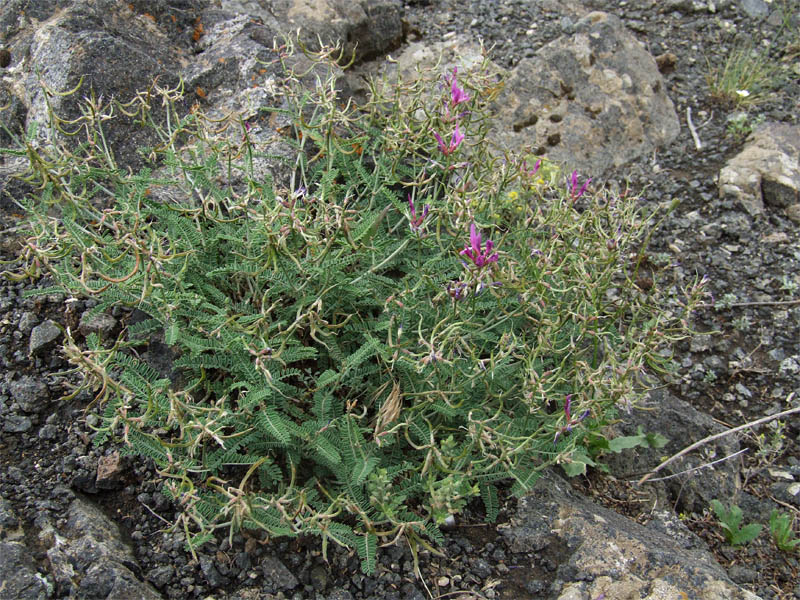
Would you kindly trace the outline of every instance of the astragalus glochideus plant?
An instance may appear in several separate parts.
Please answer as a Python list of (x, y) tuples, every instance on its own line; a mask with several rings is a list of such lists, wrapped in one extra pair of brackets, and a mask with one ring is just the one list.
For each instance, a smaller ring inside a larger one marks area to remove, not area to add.
[[(702, 296), (702, 284), (691, 285), (683, 298), (662, 299), (658, 286), (637, 286), (645, 243), (656, 221), (632, 196), (592, 190), (583, 174), (560, 175), (553, 165), (494, 151), (486, 139), (493, 95), (501, 84), (482, 67), (428, 71), (412, 82), (375, 82), (371, 99), (359, 108), (339, 97), (331, 51), (309, 54), (310, 73), (290, 69), (291, 47), (275, 47), (275, 62), (285, 66), (283, 81), (275, 82), (271, 115), (294, 156), (285, 161), (283, 187), (256, 169), (265, 150), (253, 141), (251, 124), (235, 117), (214, 121), (198, 108), (179, 115), (180, 90), (154, 87), (126, 106), (87, 101), (84, 115), (68, 127), (84, 144), (37, 146), (32, 135), (11, 153), (31, 158), (27, 179), (39, 189), (24, 202), (30, 217), (26, 274), (49, 272), (62, 292), (97, 298), (96, 313), (115, 309), (129, 315), (115, 340), (69, 333), (64, 351), (96, 396), (91, 408), (101, 415), (94, 443), (121, 443), (128, 453), (152, 460), (163, 480), (163, 492), (184, 510), (178, 522), (192, 550), (221, 530), (258, 529), (272, 536), (320, 536), (323, 551), (331, 541), (358, 550), (365, 572), (374, 570), (377, 547), (403, 538), (415, 551), (441, 542), (439, 526), (480, 495), (490, 522), (498, 515), (498, 485), (509, 481), (515, 494), (526, 493), (548, 465), (561, 464), (569, 474), (585, 471), (598, 432), (642, 393), (643, 374), (669, 368), (668, 347), (687, 333), (689, 315)], [(101, 130), (114, 111), (133, 114), (160, 136), (161, 144), (143, 151), (153, 169), (133, 173), (117, 168)], [(155, 339), (164, 341), (176, 358), (165, 376), (141, 357)], [(165, 119), (156, 120), (151, 105), (168, 106)]]

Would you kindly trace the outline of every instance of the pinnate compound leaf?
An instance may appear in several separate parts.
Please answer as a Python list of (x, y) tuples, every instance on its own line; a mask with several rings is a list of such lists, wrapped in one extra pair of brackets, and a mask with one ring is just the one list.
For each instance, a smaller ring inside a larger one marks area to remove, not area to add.
[(263, 431), (281, 443), (286, 444), (290, 442), (290, 426), (284, 417), (280, 416), (278, 412), (271, 408), (265, 408), (257, 413), (256, 419), (259, 426)]
[(486, 514), (485, 520), (490, 523), (495, 522), (499, 511), (499, 505), (496, 486), (492, 485), (487, 485), (485, 484), (480, 486), (481, 497), (484, 503)]
[(540, 473), (533, 469), (523, 468), (519, 468), (511, 471), (512, 476), (516, 479), (511, 491), (516, 497), (520, 497), (532, 489), (535, 483), (540, 478)]
[(338, 465), (341, 461), (341, 456), (333, 444), (322, 435), (320, 435), (315, 437), (314, 442), (314, 447), (318, 454), (330, 465)]
[(377, 542), (377, 536), (374, 534), (368, 533), (358, 538), (357, 547), (357, 551), (362, 561), (362, 571), (367, 575), (371, 575), (375, 572), (376, 564)]
[(353, 467), (351, 480), (353, 484), (359, 485), (363, 483), (379, 462), (378, 458), (373, 456), (363, 460), (358, 460)]
[(339, 373), (336, 372), (330, 369), (323, 372), (317, 379), (317, 389), (321, 389), (335, 382), (339, 377)]

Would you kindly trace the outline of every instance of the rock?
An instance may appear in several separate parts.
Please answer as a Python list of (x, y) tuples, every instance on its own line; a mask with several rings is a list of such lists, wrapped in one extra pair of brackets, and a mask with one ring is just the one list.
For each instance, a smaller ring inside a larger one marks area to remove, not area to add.
[(780, 481), (778, 482), (774, 482), (770, 487), (771, 492), (777, 499), (786, 504), (790, 504), (800, 508), (800, 482), (791, 482)]
[(13, 138), (12, 135), (19, 136), (24, 132), (24, 127), (26, 111), (23, 101), (8, 82), (0, 79), (0, 106), (5, 110), (0, 110), (0, 144), (5, 145), (11, 144)]
[(780, 244), (785, 243), (789, 241), (788, 235), (784, 232), (775, 232), (762, 238), (762, 242), (770, 244)]
[(29, 342), (29, 354), (36, 355), (50, 348), (53, 343), (62, 335), (62, 330), (53, 320), (48, 320), (32, 329)]
[(150, 586), (139, 581), (129, 568), (108, 557), (103, 557), (91, 565), (80, 581), (79, 588), (79, 597), (105, 599), (109, 600), (127, 598), (139, 600), (161, 600), (161, 596)]
[(67, 522), (62, 533), (68, 538), (69, 542), (65, 551), (78, 567), (84, 567), (104, 556), (113, 557), (117, 560), (135, 563), (133, 552), (122, 540), (118, 526), (109, 519), (94, 504), (77, 497), (70, 505), (67, 514)]
[(38, 318), (33, 312), (27, 311), (21, 315), (18, 325), (18, 329), (21, 333), (25, 334), (29, 334), (32, 330), (38, 323)]
[[(636, 435), (640, 428), (645, 433), (658, 433), (670, 440), (664, 448), (633, 448), (618, 454), (610, 454), (601, 459), (609, 466), (611, 473), (622, 479), (638, 478), (661, 463), (664, 456), (671, 456), (692, 443), (725, 429), (707, 415), (698, 411), (686, 402), (679, 399), (663, 389), (650, 391), (646, 400), (629, 414), (621, 413), (621, 421), (614, 429), (621, 435)], [(727, 460), (702, 470), (702, 476), (695, 473), (689, 473), (661, 481), (648, 482), (642, 489), (652, 494), (660, 509), (674, 508), (678, 510), (701, 513), (709, 504), (712, 499), (731, 498), (736, 495), (739, 476), (739, 461)], [(733, 436), (726, 436), (704, 446), (704, 452), (691, 453), (661, 470), (654, 478), (676, 475), (732, 454), (739, 450), (739, 445)]]
[(13, 414), (9, 414), (4, 418), (3, 427), (3, 431), (9, 433), (23, 433), (29, 431), (32, 427), (32, 423), (31, 419), (25, 416)]
[(565, 600), (569, 598), (615, 598), (679, 598), (685, 595), (691, 598), (739, 600), (758, 600), (757, 596), (736, 586), (707, 551), (688, 547), (656, 528), (645, 527), (574, 493), (568, 482), (558, 476), (555, 471), (548, 471), (529, 494), (521, 499), (508, 525), (499, 529), (514, 552), (528, 553), (539, 548), (537, 562), (553, 561), (553, 572), (537, 569), (537, 582), (548, 576), (549, 597)]
[(93, 333), (97, 334), (103, 337), (109, 336), (118, 323), (113, 316), (104, 313), (96, 314), (92, 314), (92, 310), (88, 310), (82, 313), (79, 323), (78, 329), (82, 335), (87, 336)]
[(592, 12), (577, 22), (575, 35), (558, 38), (538, 51), (534, 57), (523, 59), (511, 73), (497, 101), (500, 126), (493, 132), (493, 139), (507, 148), (533, 147), (533, 153), (567, 165), (586, 175), (598, 175), (672, 141), (680, 131), (678, 119), (654, 59), (626, 29), (618, 17), (600, 12)]
[(38, 436), (40, 439), (47, 440), (53, 440), (57, 437), (58, 429), (55, 425), (51, 424), (45, 424), (39, 429)]
[(3, 598), (18, 600), (44, 600), (50, 597), (47, 581), (37, 572), (35, 562), (23, 543), (13, 542), (0, 542), (0, 592)]
[[(127, 3), (110, 0), (76, 0), (43, 22), (35, 29), (21, 69), (28, 77), (19, 83), (24, 86), (28, 107), (27, 124), (48, 122), (48, 103), (61, 118), (74, 119), (80, 115), (81, 98), (93, 96), (107, 104), (111, 98), (123, 102), (131, 101), (137, 93), (150, 87), (157, 76), (162, 87), (178, 83), (179, 55), (163, 32), (151, 19), (133, 12)], [(153, 132), (136, 125), (134, 118), (120, 117), (105, 132), (108, 145), (113, 148), (116, 162), (121, 166), (139, 167), (143, 164), (138, 148), (156, 143)], [(69, 96), (53, 95), (47, 97), (43, 86), (58, 93), (76, 88), (80, 84), (78, 92)], [(42, 144), (49, 144), (49, 129), (42, 127), (37, 131)], [(163, 114), (163, 108), (154, 106), (155, 115)]]
[(156, 600), (162, 598), (149, 584), (139, 581), (131, 569), (138, 569), (133, 552), (123, 541), (118, 527), (96, 507), (85, 499), (75, 498), (69, 506), (66, 523), (61, 532), (55, 532), (50, 536), (52, 545), (47, 552), (51, 573), (58, 584), (65, 589), (73, 589), (76, 581), (80, 584), (75, 597), (112, 599), (119, 598), (132, 598), (144, 600)]
[[(352, 70), (346, 74), (353, 89), (366, 90), (363, 82), (366, 73), (377, 72), (379, 79), (385, 78), (388, 82), (395, 81), (398, 77), (404, 81), (409, 81), (419, 76), (420, 71), (440, 65), (434, 76), (440, 78), (456, 67), (462, 72), (478, 66), (483, 62), (484, 58), (481, 46), (468, 35), (457, 35), (445, 41), (433, 43), (416, 42), (408, 44), (389, 62), (372, 63)], [(490, 68), (499, 73), (502, 69), (490, 64)]]
[(719, 174), (718, 185), (720, 198), (732, 198), (739, 201), (751, 215), (759, 215), (764, 213), (766, 205), (778, 208), (788, 208), (800, 201), (800, 127), (781, 123), (768, 122), (759, 126), (749, 139), (744, 149), (729, 161)]
[(313, 588), (318, 591), (324, 591), (328, 584), (328, 573), (326, 568), (320, 565), (316, 565), (311, 569), (310, 576), (310, 582)]
[(269, 9), (261, 8), (263, 4), (239, 0), (222, 0), (219, 4), (222, 9), (230, 12), (249, 15), (257, 18), (280, 33), (292, 36), (299, 30), (301, 39), (310, 49), (317, 49), (319, 38), (325, 44), (343, 42), (346, 57), (354, 53), (357, 61), (365, 61), (389, 52), (400, 45), (403, 37), (403, 27), (401, 17), (402, 4), (397, 0), (362, 0), (358, 2), (343, 2), (339, 0), (292, 0), (272, 3)]
[(46, 383), (40, 379), (28, 376), (25, 376), (9, 384), (9, 390), (15, 401), (19, 404), (23, 411), (30, 413), (40, 412), (46, 408), (47, 403), (50, 399), (50, 392)]
[(470, 570), (478, 577), (483, 580), (488, 579), (492, 574), (492, 569), (488, 562), (482, 558), (477, 558), (472, 561), (470, 566)]
[(0, 497), (0, 540), (4, 540), (11, 541), (24, 535), (20, 528), (20, 521), (8, 501), (4, 498)]
[(158, 588), (162, 588), (171, 582), (175, 575), (174, 568), (170, 565), (164, 565), (166, 566), (157, 567), (148, 572), (147, 577), (148, 581), (149, 581)]
[(759, 18), (767, 16), (769, 13), (769, 5), (763, 0), (739, 0), (740, 8), (744, 11), (746, 15), (752, 18)]
[(265, 587), (268, 592), (272, 593), (295, 588), (299, 583), (295, 576), (280, 560), (273, 556), (265, 556), (261, 561), (260, 565), (265, 579)]
[(215, 565), (213, 557), (205, 555), (199, 555), (199, 559), (201, 570), (206, 580), (211, 587), (216, 588), (220, 588), (228, 583), (228, 579), (220, 574)]
[(789, 219), (796, 224), (800, 224), (800, 203), (796, 203), (786, 208), (786, 214)]
[(663, 75), (671, 73), (675, 70), (678, 60), (676, 55), (670, 52), (669, 52), (658, 55), (655, 59), (659, 72)]
[(110, 454), (102, 457), (98, 461), (96, 483), (97, 488), (102, 489), (115, 489), (122, 486), (121, 476), (123, 471), (119, 451), (115, 451)]

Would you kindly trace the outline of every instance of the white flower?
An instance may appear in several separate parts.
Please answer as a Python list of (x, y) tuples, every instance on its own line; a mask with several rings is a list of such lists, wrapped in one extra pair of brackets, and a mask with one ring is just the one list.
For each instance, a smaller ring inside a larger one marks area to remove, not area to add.
[(745, 98), (749, 96), (750, 94), (750, 92), (748, 90), (744, 89), (742, 90), (737, 90), (736, 93), (738, 95), (741, 97)]

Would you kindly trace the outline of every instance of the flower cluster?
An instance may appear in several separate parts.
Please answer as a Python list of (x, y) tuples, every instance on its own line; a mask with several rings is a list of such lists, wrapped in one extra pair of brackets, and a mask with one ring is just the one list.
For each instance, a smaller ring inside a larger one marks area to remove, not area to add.
[(446, 156), (453, 153), (458, 147), (463, 140), (465, 136), (460, 133), (458, 122), (456, 126), (451, 138), (449, 145), (446, 145), (442, 138), (437, 132), (433, 132), (438, 144), (440, 151)]
[(579, 189), (578, 186), (578, 175), (577, 170), (572, 172), (569, 182), (568, 180), (568, 192), (570, 193), (571, 199), (573, 203), (579, 199), (583, 195), (592, 179), (593, 178), (588, 178), (582, 185)]
[[(457, 80), (457, 67), (454, 67), (452, 76), (444, 78), (450, 86), (450, 100), (449, 105), (445, 105), (445, 113), (447, 120), (450, 120), (450, 110), (455, 109), (461, 104), (470, 100), (470, 96), (463, 89), (459, 87)], [(456, 124), (450, 140), (450, 144), (446, 144), (443, 139), (435, 130), (433, 134), (437, 141), (440, 151), (446, 156), (452, 154), (458, 147), (464, 139), (465, 136), (460, 132), (458, 121), (459, 115), (455, 115)]]
[(480, 269), (498, 260), (498, 253), (491, 254), (494, 245), (491, 240), (486, 240), (485, 249), (483, 247), (481, 234), (477, 230), (474, 223), (470, 227), (470, 243), (459, 254), (467, 256), (478, 269)]

